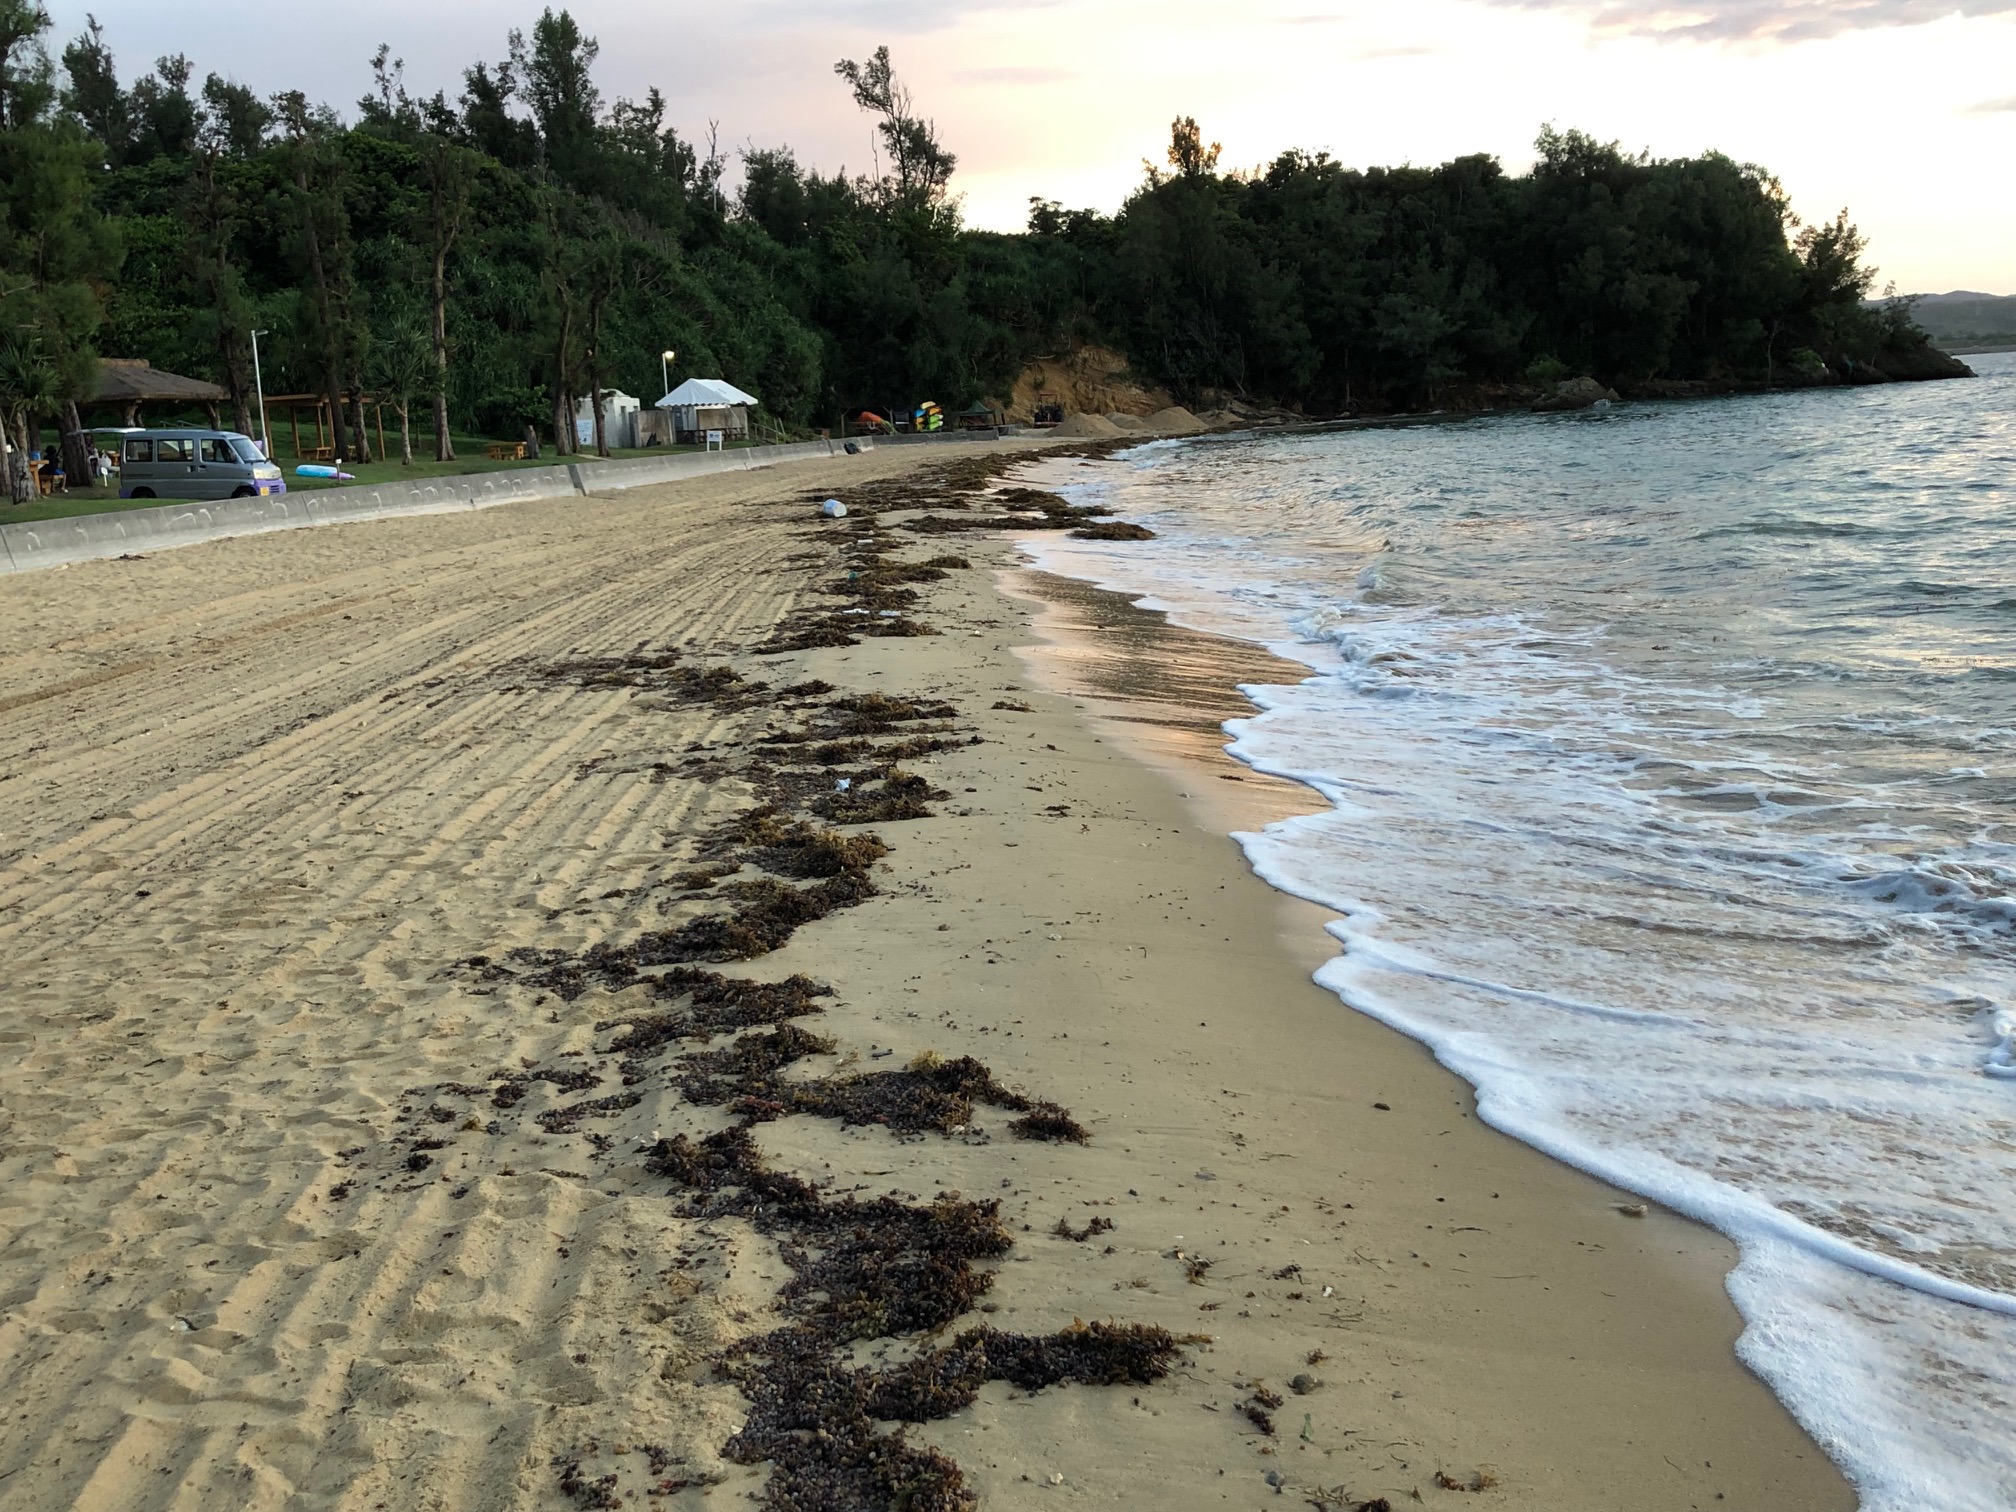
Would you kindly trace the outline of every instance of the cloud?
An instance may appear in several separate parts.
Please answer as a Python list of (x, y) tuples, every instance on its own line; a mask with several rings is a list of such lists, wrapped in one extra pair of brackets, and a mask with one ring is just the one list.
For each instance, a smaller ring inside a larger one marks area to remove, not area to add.
[(2010, 96), (2002, 99), (1985, 101), (1963, 108), (1961, 114), (1972, 116), (1988, 116), (2009, 113), (2016, 113), (2016, 96)]
[(1041, 85), (1070, 81), (1080, 77), (1076, 70), (1056, 67), (1024, 66), (999, 66), (979, 69), (957, 71), (952, 76), (955, 82), (965, 84)]
[(1717, 42), (1788, 43), (1826, 38), (1857, 30), (1923, 25), (1957, 16), (1973, 18), (2016, 14), (2016, 0), (1691, 0), (1538, 0), (1489, 0), (1498, 5), (1529, 10), (1560, 11), (1587, 15), (1600, 31), (1675, 39)]

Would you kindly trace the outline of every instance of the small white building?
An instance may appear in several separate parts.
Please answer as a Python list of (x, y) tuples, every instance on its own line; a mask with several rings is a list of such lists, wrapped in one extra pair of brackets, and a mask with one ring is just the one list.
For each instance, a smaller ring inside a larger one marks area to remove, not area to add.
[[(614, 389), (604, 389), (602, 393), (605, 437), (609, 448), (635, 448), (641, 445), (637, 418), (642, 407), (638, 398)], [(582, 396), (577, 403), (575, 420), (577, 444), (592, 448), (595, 444), (593, 396)]]
[(750, 430), (749, 412), (761, 403), (757, 398), (720, 379), (690, 379), (660, 399), (655, 408), (669, 413), (674, 440), (684, 445), (704, 441), (710, 431), (718, 431), (729, 441), (746, 439)]

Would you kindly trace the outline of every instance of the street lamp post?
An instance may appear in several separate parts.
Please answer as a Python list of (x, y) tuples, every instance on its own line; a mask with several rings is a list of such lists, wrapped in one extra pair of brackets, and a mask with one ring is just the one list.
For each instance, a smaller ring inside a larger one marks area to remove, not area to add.
[(676, 350), (669, 349), (661, 352), (661, 375), (664, 393), (670, 394), (669, 375), (669, 363), (676, 358)]
[(271, 461), (270, 433), (263, 395), (263, 379), (259, 357), (258, 338), (270, 332), (255, 329), (251, 333), (255, 372), (255, 388), (259, 410), (261, 433), (261, 447), (267, 461)]

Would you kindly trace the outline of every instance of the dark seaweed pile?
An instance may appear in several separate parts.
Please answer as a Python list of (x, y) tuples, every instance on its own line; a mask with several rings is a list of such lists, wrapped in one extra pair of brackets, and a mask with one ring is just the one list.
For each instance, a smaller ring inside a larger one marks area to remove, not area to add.
[[(641, 1003), (595, 1025), (602, 1048), (549, 1067), (530, 1063), (438, 1089), (424, 1116), (441, 1135), (413, 1141), (410, 1160), (430, 1161), (452, 1124), (499, 1133), (453, 1100), (486, 1100), (492, 1112), (514, 1117), (541, 1083), (569, 1096), (531, 1114), (548, 1135), (580, 1134), (605, 1155), (616, 1141), (582, 1126), (640, 1105), (650, 1084), (675, 1090), (686, 1106), (725, 1109), (734, 1125), (700, 1137), (678, 1133), (653, 1145), (646, 1166), (681, 1194), (688, 1217), (742, 1219), (773, 1238), (793, 1274), (778, 1299), (784, 1325), (732, 1347), (715, 1365), (751, 1402), (749, 1420), (722, 1450), (731, 1461), (774, 1465), (763, 1499), (772, 1512), (966, 1512), (974, 1500), (956, 1463), (885, 1425), (929, 1422), (966, 1408), (989, 1380), (1032, 1391), (1063, 1385), (1148, 1384), (1168, 1373), (1180, 1342), (1161, 1329), (1095, 1321), (1041, 1337), (970, 1328), (946, 1344), (928, 1344), (978, 1303), (1012, 1242), (995, 1202), (839, 1195), (766, 1164), (753, 1130), (792, 1114), (883, 1128), (901, 1138), (984, 1137), (975, 1114), (997, 1108), (1016, 1138), (1084, 1142), (1088, 1133), (1064, 1108), (1003, 1086), (979, 1060), (922, 1055), (900, 1070), (814, 1072), (811, 1063), (841, 1047), (805, 1024), (831, 990), (800, 975), (772, 983), (729, 977), (701, 966), (767, 956), (809, 923), (878, 896), (873, 870), (889, 849), (880, 835), (849, 827), (928, 818), (947, 793), (902, 764), (978, 742), (942, 700), (887, 694), (842, 694), (818, 681), (774, 691), (727, 666), (688, 667), (677, 652), (640, 650), (628, 656), (574, 659), (533, 670), (540, 682), (592, 689), (627, 688), (670, 704), (704, 703), (728, 712), (790, 708), (786, 721), (648, 768), (653, 781), (743, 776), (762, 797), (653, 878), (608, 897), (656, 894), (662, 909), (702, 901), (699, 915), (578, 950), (520, 947), (463, 963), (484, 990), (529, 990), (572, 1002), (591, 990), (641, 989)], [(1034, 489), (987, 490), (1011, 458), (988, 455), (953, 458), (935, 476), (876, 482), (842, 496), (854, 512), (840, 537), (842, 575), (821, 585), (827, 600), (788, 620), (755, 655), (855, 643), (863, 637), (938, 633), (915, 618), (921, 587), (969, 565), (956, 555), (902, 563), (876, 513), (935, 506), (963, 512), (958, 528), (1078, 528), (1094, 515)], [(582, 1506), (620, 1506), (619, 1476), (585, 1471), (594, 1444), (556, 1463), (562, 1490)], [(844, 1356), (849, 1345), (876, 1339), (916, 1339), (908, 1358), (887, 1367), (861, 1368)], [(1103, 1216), (1065, 1235), (1083, 1241), (1112, 1227)], [(622, 1086), (607, 1086), (612, 1059)]]
[(945, 1193), (926, 1205), (883, 1198), (824, 1197), (814, 1186), (766, 1166), (746, 1124), (696, 1141), (678, 1135), (652, 1150), (651, 1168), (693, 1194), (687, 1213), (696, 1218), (740, 1217), (776, 1239), (795, 1274), (780, 1296), (786, 1324), (736, 1347), (717, 1367), (751, 1401), (751, 1418), (722, 1450), (731, 1461), (774, 1465), (764, 1504), (776, 1512), (820, 1512), (885, 1507), (964, 1512), (974, 1504), (958, 1466), (939, 1452), (910, 1445), (901, 1429), (883, 1433), (878, 1422), (918, 1423), (941, 1419), (970, 1405), (985, 1382), (1004, 1379), (1029, 1392), (1073, 1381), (1091, 1385), (1148, 1384), (1166, 1375), (1178, 1358), (1179, 1341), (1159, 1327), (1081, 1322), (1050, 1336), (1013, 1335), (982, 1327), (889, 1368), (852, 1368), (839, 1359), (840, 1347), (857, 1340), (938, 1332), (971, 1309), (992, 1286), (992, 1275), (974, 1264), (1006, 1255), (1012, 1243), (994, 1202), (978, 1203)]

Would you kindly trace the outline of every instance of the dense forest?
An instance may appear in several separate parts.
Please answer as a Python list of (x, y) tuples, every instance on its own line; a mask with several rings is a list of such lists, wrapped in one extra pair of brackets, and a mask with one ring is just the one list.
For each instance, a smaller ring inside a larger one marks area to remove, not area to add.
[(1719, 155), (1661, 161), (1550, 127), (1523, 176), (1482, 155), (1427, 168), (1361, 169), (1296, 151), (1252, 171), (1225, 172), (1194, 121), (1178, 120), (1167, 154), (1114, 216), (1034, 200), (1024, 234), (980, 233), (963, 227), (951, 152), (894, 71), (887, 49), (834, 71), (880, 134), (877, 175), (824, 174), (779, 145), (728, 157), (675, 131), (663, 95), (604, 100), (593, 78), (599, 47), (565, 10), (549, 10), (464, 72), (459, 96), (409, 94), (400, 62), (380, 48), (371, 93), (344, 113), (292, 91), (267, 98), (176, 55), (128, 82), (102, 29), (56, 40), (38, 0), (0, 0), (0, 401), (17, 444), (46, 419), (74, 428), (99, 355), (135, 357), (224, 386), (239, 429), (250, 431), (255, 328), (267, 388), (324, 394), (358, 433), (367, 389), (422, 426), (446, 461), (452, 432), (510, 436), (535, 423), (570, 450), (572, 399), (608, 386), (655, 398), (661, 349), (677, 348), (681, 373), (724, 377), (755, 392), (783, 428), (829, 424), (842, 408), (1001, 395), (1027, 358), (1094, 341), (1122, 350), (1138, 374), (1190, 400), (1224, 394), (1326, 413), (1416, 407), (1499, 386), (1586, 375), (1628, 390), (1691, 382), (1803, 382), (1923, 347), (1905, 306), (1866, 303), (1873, 277), (1848, 216), (1802, 227), (1769, 173)]

